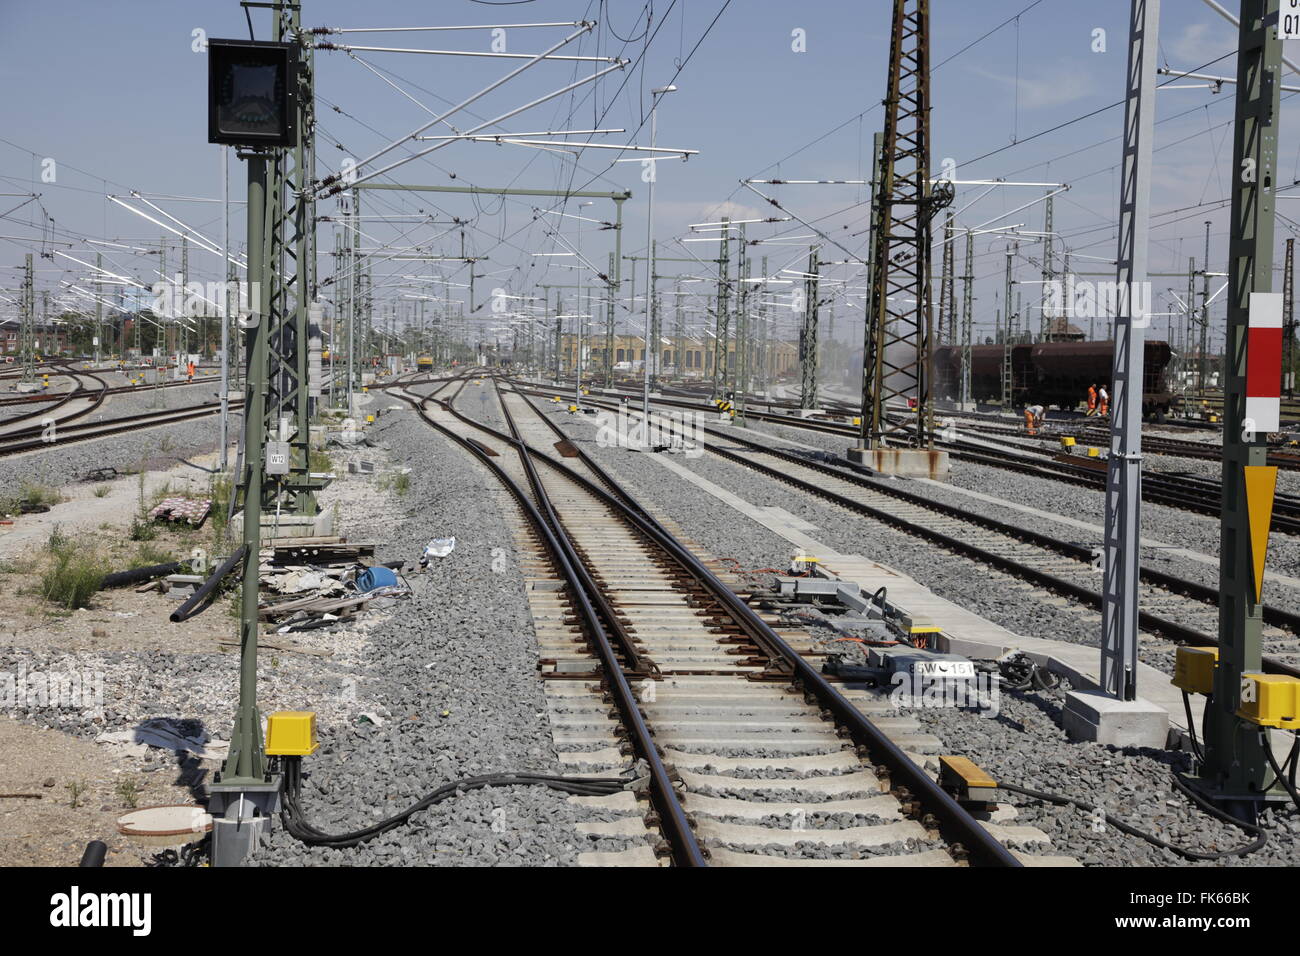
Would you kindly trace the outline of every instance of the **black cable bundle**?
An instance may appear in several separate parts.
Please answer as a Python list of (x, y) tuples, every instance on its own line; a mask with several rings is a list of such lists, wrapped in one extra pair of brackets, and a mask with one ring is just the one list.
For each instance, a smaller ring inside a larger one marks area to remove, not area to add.
[[(1234, 856), (1244, 856), (1263, 847), (1267, 841), (1267, 835), (1262, 828), (1227, 814), (1211, 804), (1190, 788), (1175, 772), (1172, 778), (1176, 788), (1209, 814), (1224, 822), (1232, 824), (1255, 838), (1252, 842), (1229, 850), (1217, 852), (1203, 852), (1173, 845), (1152, 834), (1132, 826), (1107, 813), (1104, 817), (1106, 821), (1124, 833), (1141, 839), (1189, 859), (1198, 860), (1219, 860)], [(1037, 791), (1000, 781), (996, 784), (1000, 789), (1059, 805), (1071, 805), (1088, 812), (1095, 812), (1097, 806), (1072, 797)]]
[(568, 777), (526, 773), (503, 773), (464, 778), (443, 784), (400, 813), (362, 829), (342, 834), (327, 834), (306, 821), (299, 803), (301, 788), (301, 764), (293, 760), (285, 766), (285, 786), (281, 819), (285, 828), (292, 836), (309, 845), (337, 848), (354, 847), (408, 821), (411, 816), (461, 792), (492, 787), (523, 785), (537, 785), (579, 796), (608, 796), (625, 789), (632, 778), (612, 777)]

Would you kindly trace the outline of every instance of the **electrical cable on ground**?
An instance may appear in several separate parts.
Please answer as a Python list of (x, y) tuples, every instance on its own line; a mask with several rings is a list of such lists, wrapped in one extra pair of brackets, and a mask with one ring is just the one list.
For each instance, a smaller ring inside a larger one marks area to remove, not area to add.
[[(1267, 835), (1263, 828), (1232, 816), (1214, 806), (1192, 790), (1176, 771), (1173, 775), (1174, 786), (1209, 814), (1224, 822), (1234, 825), (1254, 838), (1251, 842), (1225, 851), (1205, 852), (1177, 846), (1165, 841), (1151, 833), (1138, 829), (1108, 813), (1103, 814), (1105, 821), (1125, 834), (1137, 837), (1153, 845), (1189, 859), (1207, 861), (1220, 860), (1236, 856), (1245, 856), (1262, 848), (1267, 842)], [(1100, 807), (1086, 801), (1063, 795), (1034, 790), (998, 780), (998, 789), (1058, 805), (1070, 805), (1094, 814)]]
[(463, 792), (487, 788), (522, 785), (537, 785), (575, 795), (588, 796), (605, 796), (619, 792), (633, 783), (634, 777), (569, 777), (527, 773), (501, 773), (464, 778), (441, 785), (400, 813), (359, 830), (338, 834), (328, 834), (306, 821), (299, 800), (301, 789), (301, 763), (291, 762), (285, 766), (285, 782), (281, 820), (287, 832), (308, 845), (341, 848), (354, 847), (407, 822), (417, 813)]

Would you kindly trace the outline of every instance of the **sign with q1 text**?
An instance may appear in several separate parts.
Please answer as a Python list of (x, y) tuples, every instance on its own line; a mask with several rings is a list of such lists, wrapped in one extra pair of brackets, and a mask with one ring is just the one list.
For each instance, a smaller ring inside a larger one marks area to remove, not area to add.
[(1279, 15), (1278, 35), (1282, 40), (1293, 39), (1300, 39), (1300, 0), (1281, 0)]

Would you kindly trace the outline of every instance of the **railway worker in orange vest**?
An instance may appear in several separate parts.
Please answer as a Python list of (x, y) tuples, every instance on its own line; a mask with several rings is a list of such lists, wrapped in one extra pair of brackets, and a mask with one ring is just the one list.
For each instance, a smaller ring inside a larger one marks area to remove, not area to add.
[(1037, 435), (1037, 429), (1042, 425), (1044, 416), (1044, 409), (1042, 405), (1027, 405), (1024, 410), (1025, 421), (1027, 434), (1031, 436)]
[(1090, 417), (1094, 415), (1096, 411), (1098, 395), (1096, 385), (1094, 384), (1089, 386), (1087, 393), (1087, 408), (1086, 415)]
[(1103, 417), (1108, 416), (1109, 404), (1109, 395), (1104, 385), (1099, 388), (1098, 396), (1099, 394), (1100, 409), (1099, 414)]

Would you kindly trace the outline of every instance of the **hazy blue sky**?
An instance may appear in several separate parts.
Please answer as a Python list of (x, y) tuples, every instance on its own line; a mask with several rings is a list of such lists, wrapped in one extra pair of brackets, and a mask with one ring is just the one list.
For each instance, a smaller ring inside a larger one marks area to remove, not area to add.
[[(743, 177), (869, 178), (871, 135), (880, 127), (891, 3), (886, 0), (731, 0), (590, 0), (542, 0), (505, 6), (459, 0), (370, 2), (303, 0), (304, 25), (364, 27), (600, 20), (600, 28), (562, 52), (628, 57), (634, 66), (502, 123), (504, 131), (615, 127), (628, 130), (595, 141), (647, 143), (649, 90), (673, 80), (679, 62), (686, 61), (659, 113), (659, 144), (700, 150), (689, 162), (661, 162), (656, 197), (656, 231), (662, 255), (684, 255), (668, 242), (696, 221), (765, 215), (760, 199), (737, 183)], [(108, 202), (106, 193), (220, 196), (220, 149), (206, 143), (206, 55), (192, 51), (194, 29), (215, 37), (249, 35), (236, 0), (0, 0), (0, 77), (8, 94), (0, 131), (0, 192), (38, 192), (69, 255), (94, 257), (83, 238), (156, 244), (161, 230)], [(1123, 95), (1128, 0), (932, 0), (933, 160), (955, 159), (960, 178), (1000, 177), (1070, 183), (1055, 207), (1056, 226), (1076, 255), (1114, 256), (1121, 106), (1033, 140), (1034, 134), (1115, 102)], [(1158, 93), (1151, 269), (1185, 271), (1189, 255), (1201, 258), (1204, 219), (1213, 220), (1212, 268), (1224, 269), (1226, 173), (1231, 157), (1231, 86), (1222, 93), (1185, 89)], [(609, 166), (613, 152), (592, 149), (577, 158), (518, 146), (456, 143), (387, 177), (391, 181), (557, 187), (629, 188), (623, 253), (644, 253), (646, 193), (637, 162)], [(560, 250), (534, 220), (534, 206), (552, 207), (551, 200), (481, 200), (432, 194), (384, 193), (373, 211), (467, 219), (466, 247), (484, 257), (481, 284), (528, 292), (536, 281), (569, 282), (573, 272), (529, 253)], [(345, 156), (359, 158), (429, 120), (427, 111), (344, 53), (318, 51), (319, 168), (334, 170)], [(518, 61), (359, 51), (357, 55), (429, 109), (446, 108), (512, 69)], [(1170, 67), (1234, 76), (1235, 29), (1198, 0), (1165, 0), (1159, 54)], [(785, 186), (774, 194), (855, 251), (864, 250), (865, 189)], [(534, 67), (450, 120), (461, 130), (561, 87), (598, 66), (558, 61)], [(354, 34), (329, 39), (365, 45), (488, 51), (492, 37), (482, 31)], [(22, 253), (39, 247), (41, 212), (31, 202), (0, 221), (0, 233), (32, 240), (0, 240), (0, 287), (13, 290)], [(977, 244), (977, 316), (986, 331), (1001, 295), (1006, 239), (986, 236)], [(997, 189), (960, 214), (962, 224), (979, 224), (1043, 194), (1044, 189)], [(202, 234), (221, 239), (221, 205), (154, 200)], [(1294, 104), (1283, 96), (1280, 181), (1300, 179)], [(566, 34), (559, 28), (506, 30), (509, 52), (538, 52)], [(803, 266), (808, 240), (751, 249), (769, 256), (770, 270)], [(42, 259), (41, 287), (85, 274), (74, 262)], [(603, 268), (613, 235), (586, 228), (582, 250)], [(1024, 242), (1015, 261), (1019, 279), (1038, 278), (1040, 247)], [(750, 236), (807, 236), (808, 228), (791, 223), (751, 228)], [(146, 273), (151, 260), (110, 249), (115, 268)], [(196, 278), (216, 278), (218, 257), (191, 252)], [(1000, 221), (1042, 230), (1042, 204)], [(367, 234), (391, 242), (411, 224), (366, 223)], [(861, 307), (840, 307), (839, 335), (861, 323)], [(446, 226), (424, 225), (401, 242), (431, 243)], [(231, 159), (232, 196), (243, 196), (243, 165)], [(257, 38), (270, 38), (267, 11), (254, 11)], [(40, 181), (45, 157), (57, 163), (57, 182)], [(791, 50), (796, 28), (806, 34), (806, 53)], [(1096, 29), (1106, 30), (1106, 52), (1093, 52)], [(963, 207), (983, 190), (961, 190), (955, 208)], [(607, 218), (612, 204), (598, 202), (586, 214)], [(333, 226), (321, 226), (321, 247), (332, 248)], [(232, 216), (232, 236), (242, 239), (242, 211)], [(689, 245), (701, 258), (716, 254), (715, 245)], [(1153, 280), (1183, 293), (1186, 280)], [(652, 41), (646, 48), (646, 14), (653, 10)], [(569, 243), (578, 239), (571, 219), (563, 229)], [(460, 242), (448, 237), (440, 247), (452, 253)], [(0, 211), (24, 201), (5, 196)], [(1025, 285), (1027, 303), (1039, 287)]]

